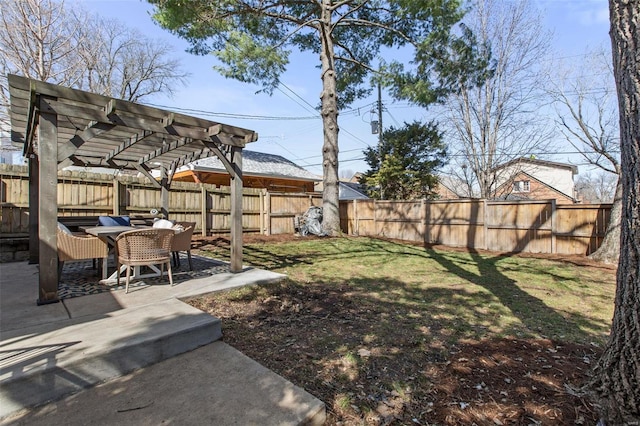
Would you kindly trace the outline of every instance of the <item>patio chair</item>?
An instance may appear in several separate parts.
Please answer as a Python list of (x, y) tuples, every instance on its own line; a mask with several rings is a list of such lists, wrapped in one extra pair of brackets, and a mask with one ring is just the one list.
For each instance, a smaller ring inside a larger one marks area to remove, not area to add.
[(57, 232), (58, 271), (58, 275), (60, 278), (65, 261), (72, 261), (92, 259), (92, 260), (99, 259), (103, 260), (101, 267), (103, 278), (106, 272), (106, 260), (108, 256), (108, 247), (107, 243), (97, 237), (85, 234), (72, 234), (65, 226), (59, 226)]
[(180, 251), (186, 251), (190, 270), (193, 271), (191, 253), (191, 241), (196, 223), (194, 222), (176, 222), (175, 225), (183, 228), (183, 230), (175, 234), (172, 245), (172, 252), (175, 266), (180, 266)]
[[(161, 265), (160, 277), (164, 274), (164, 266), (167, 265), (169, 280), (172, 287), (173, 283), (171, 264), (171, 250), (174, 233), (173, 229), (145, 228), (146, 229), (134, 230), (121, 233), (116, 239), (117, 269), (119, 272), (121, 264), (126, 266), (126, 286), (125, 293), (128, 293), (128, 289), (131, 275), (131, 267), (135, 267)], [(117, 285), (120, 285), (120, 272), (117, 275)]]

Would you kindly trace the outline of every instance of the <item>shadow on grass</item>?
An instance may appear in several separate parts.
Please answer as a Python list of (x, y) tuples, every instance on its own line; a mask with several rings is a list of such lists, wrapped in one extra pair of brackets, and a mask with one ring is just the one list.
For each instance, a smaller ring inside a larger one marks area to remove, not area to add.
[[(533, 337), (549, 336), (554, 338), (565, 337), (574, 342), (587, 342), (593, 339), (593, 331), (606, 335), (610, 323), (580, 313), (578, 309), (565, 312), (558, 311), (522, 288), (532, 283), (519, 283), (504, 274), (502, 270), (537, 276), (541, 283), (550, 282), (549, 291), (569, 292), (578, 280), (577, 276), (534, 263), (529, 259), (513, 264), (503, 262), (510, 256), (482, 254), (473, 250), (462, 253), (437, 250), (427, 246), (423, 247), (388, 240), (367, 238), (328, 238), (319, 240), (303, 240), (284, 244), (252, 244), (244, 246), (245, 261), (255, 267), (283, 271), (298, 267), (312, 282), (325, 282), (329, 285), (342, 285), (358, 281), (370, 291), (379, 293), (381, 298), (388, 296), (412, 301), (409, 305), (412, 309), (434, 312), (434, 302), (454, 305), (459, 324), (454, 327), (465, 327), (464, 321), (469, 321), (469, 327), (476, 326), (498, 331), (500, 336), (512, 333), (516, 336)], [(200, 247), (221, 258), (227, 253), (228, 241), (222, 239)], [(413, 282), (392, 280), (385, 272), (394, 268), (406, 268), (395, 275), (414, 275)], [(449, 300), (438, 301), (432, 297), (445, 289), (451, 291)], [(486, 290), (487, 294), (472, 287), (464, 287), (464, 281)], [(411, 268), (406, 263), (406, 258), (414, 259)], [(414, 282), (424, 275), (424, 285)], [(435, 311), (442, 311), (444, 307), (438, 306)], [(451, 275), (462, 280), (450, 280)], [(444, 273), (442, 284), (437, 282)]]
[[(377, 280), (365, 277), (351, 277), (347, 280), (329, 281), (317, 280), (304, 284), (289, 280), (276, 284), (231, 291), (192, 301), (195, 306), (221, 318), (226, 342), (320, 398), (337, 419), (360, 417), (367, 422), (376, 416), (392, 416), (403, 421), (419, 420), (432, 422), (450, 416), (457, 400), (465, 400), (468, 390), (449, 367), (450, 359), (468, 357), (467, 341), (490, 337), (480, 347), (492, 344), (490, 329), (499, 329), (510, 335), (518, 330), (517, 324), (505, 324), (499, 314), (488, 313), (486, 308), (492, 301), (494, 295), (484, 292), (470, 292), (462, 286), (433, 286), (426, 289), (394, 279)], [(534, 412), (532, 406), (542, 413), (546, 409), (544, 399), (558, 394), (556, 382), (561, 366), (543, 373), (549, 378), (531, 376), (524, 378), (526, 372), (508, 373), (518, 377), (518, 385), (536, 390), (525, 406), (521, 401), (510, 400), (500, 408), (505, 412), (521, 412), (522, 418), (545, 419)], [(514, 340), (512, 357), (520, 359), (521, 364), (496, 363), (482, 367), (487, 376), (502, 382), (507, 371), (518, 367), (529, 368), (527, 357), (533, 362), (541, 355), (526, 342)], [(567, 403), (567, 412), (572, 413), (573, 403)], [(435, 408), (433, 412), (424, 411), (430, 404)], [(565, 359), (561, 353), (557, 359)]]

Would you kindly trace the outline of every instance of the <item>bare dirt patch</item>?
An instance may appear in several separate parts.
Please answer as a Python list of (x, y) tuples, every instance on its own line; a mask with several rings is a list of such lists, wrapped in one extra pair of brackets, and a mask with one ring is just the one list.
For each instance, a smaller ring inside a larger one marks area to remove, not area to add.
[[(598, 415), (589, 400), (575, 391), (587, 381), (591, 367), (601, 353), (595, 344), (584, 345), (541, 339), (513, 338), (455, 339), (455, 331), (443, 326), (436, 316), (416, 322), (413, 316), (422, 314), (409, 311), (400, 312), (365, 295), (358, 288), (345, 284), (329, 287), (322, 283), (298, 283), (286, 280), (278, 284), (223, 293), (190, 301), (193, 305), (222, 319), (224, 340), (244, 353), (324, 401), (327, 406), (328, 425), (387, 425), (391, 424), (452, 425), (548, 425), (596, 424)], [(301, 237), (285, 236), (244, 236), (245, 244), (275, 243), (297, 240)], [(229, 245), (227, 239), (209, 239), (198, 242), (201, 248)], [(573, 263), (585, 260), (570, 258), (564, 260)]]

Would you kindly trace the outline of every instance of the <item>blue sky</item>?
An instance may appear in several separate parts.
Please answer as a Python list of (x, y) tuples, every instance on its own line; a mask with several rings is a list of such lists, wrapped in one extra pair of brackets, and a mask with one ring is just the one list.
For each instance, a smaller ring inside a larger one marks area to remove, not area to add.
[[(247, 147), (252, 150), (281, 155), (321, 176), (322, 125), (319, 118), (307, 119), (317, 114), (311, 108), (318, 103), (321, 86), (315, 57), (298, 54), (292, 56), (292, 60), (281, 80), (284, 84), (271, 96), (256, 93), (260, 88), (220, 77), (212, 70), (213, 58), (196, 56), (186, 53), (187, 43), (165, 31), (153, 23), (149, 15), (150, 5), (140, 0), (76, 0), (88, 10), (105, 17), (116, 18), (129, 26), (137, 28), (149, 37), (165, 40), (175, 47), (175, 54), (190, 75), (185, 87), (179, 87), (172, 98), (161, 95), (147, 99), (147, 103), (173, 110), (187, 109), (186, 113), (258, 131), (260, 139)], [(545, 17), (545, 25), (554, 35), (553, 44), (554, 56), (561, 57), (568, 62), (580, 60), (587, 47), (595, 47), (609, 43), (608, 0), (533, 0)], [(340, 115), (340, 173), (366, 171), (367, 165), (361, 160), (363, 148), (377, 144), (377, 135), (371, 134), (372, 107), (377, 98), (357, 101), (349, 108), (353, 111)], [(399, 127), (404, 122), (425, 119), (427, 113), (422, 109), (409, 106), (406, 102), (395, 102), (383, 93), (384, 110), (383, 121), (385, 129), (389, 126)], [(239, 119), (207, 113), (217, 113), (275, 117), (297, 117), (289, 120)], [(552, 158), (557, 161), (568, 161), (566, 157)]]

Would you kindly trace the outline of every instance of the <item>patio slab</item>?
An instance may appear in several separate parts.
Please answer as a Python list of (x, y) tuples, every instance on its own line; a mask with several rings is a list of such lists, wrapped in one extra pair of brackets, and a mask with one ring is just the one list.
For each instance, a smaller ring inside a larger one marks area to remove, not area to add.
[[(265, 424), (264, 418), (280, 419), (279, 424), (317, 423), (324, 418), (324, 404), (219, 340), (222, 335), (219, 320), (179, 300), (229, 288), (277, 281), (285, 276), (249, 267), (239, 274), (224, 272), (182, 280), (172, 287), (167, 283), (140, 284), (127, 294), (119, 290), (66, 299), (51, 305), (37, 306), (37, 266), (19, 262), (0, 265), (0, 414), (1, 424), (82, 424), (96, 421), (100, 424), (160, 424), (162, 419), (185, 424), (242, 424)], [(134, 405), (137, 398), (147, 399), (157, 391), (152, 410), (106, 410), (120, 405), (125, 397)], [(182, 410), (172, 404), (189, 395), (193, 396), (192, 408)], [(85, 398), (91, 400), (93, 394), (95, 407), (88, 402), (76, 405)], [(59, 410), (68, 404), (75, 405), (75, 410)], [(103, 416), (115, 416), (108, 421), (103, 421)], [(194, 417), (199, 408), (201, 417)], [(123, 387), (128, 390), (119, 397)]]

